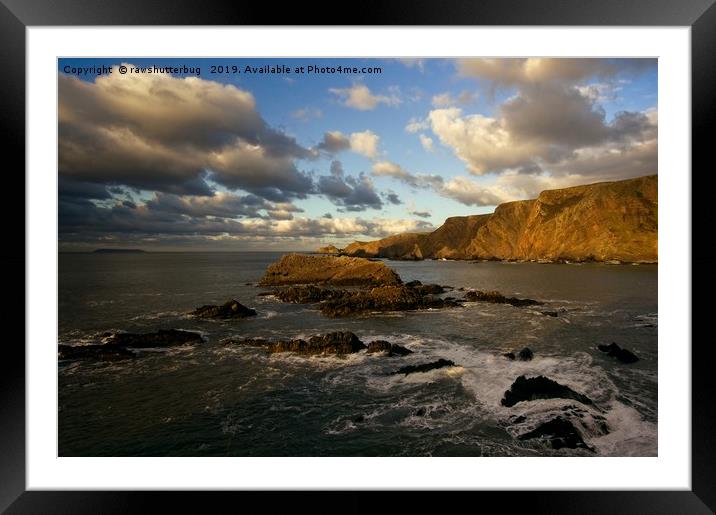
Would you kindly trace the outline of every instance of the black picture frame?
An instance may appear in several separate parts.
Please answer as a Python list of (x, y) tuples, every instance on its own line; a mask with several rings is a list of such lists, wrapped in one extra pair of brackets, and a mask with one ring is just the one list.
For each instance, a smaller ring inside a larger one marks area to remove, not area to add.
[[(2, 254), (2, 267), (15, 292), (3, 312), (5, 324), (18, 326), (25, 317), (25, 225), (19, 223), (17, 212), (25, 213), (25, 31), (28, 26), (102, 25), (418, 25), (690, 26), (692, 43), (692, 168), (707, 170), (716, 113), (716, 0), (499, 0), (432, 2), (424, 0), (368, 1), (349, 15), (326, 2), (273, 4), (178, 0), (0, 0), (0, 107), (0, 144), (5, 164), (5, 193), (16, 200), (2, 203), (7, 249)], [(0, 366), (0, 509), (12, 513), (121, 513), (150, 511), (153, 506), (181, 512), (202, 512), (224, 500), (236, 509), (259, 502), (268, 507), (290, 502), (292, 512), (367, 511), (384, 503), (385, 492), (291, 492), (109, 492), (25, 491), (25, 353), (16, 338), (5, 338)], [(669, 345), (692, 346), (692, 491), (451, 492), (450, 502), (482, 507), (485, 501), (532, 513), (712, 513), (716, 508), (716, 432), (712, 370), (715, 348), (710, 338), (699, 339), (693, 331), (692, 341), (672, 341)], [(708, 265), (714, 265), (713, 238), (704, 233), (708, 248), (697, 255), (692, 247), (691, 271), (699, 273), (699, 289), (708, 289)], [(445, 501), (429, 492), (402, 493), (400, 503), (404, 510), (422, 509)], [(692, 172), (692, 220), (695, 226), (711, 219), (705, 191), (693, 188)], [(692, 301), (692, 321), (704, 320), (706, 306)], [(20, 336), (25, 342), (24, 326)]]

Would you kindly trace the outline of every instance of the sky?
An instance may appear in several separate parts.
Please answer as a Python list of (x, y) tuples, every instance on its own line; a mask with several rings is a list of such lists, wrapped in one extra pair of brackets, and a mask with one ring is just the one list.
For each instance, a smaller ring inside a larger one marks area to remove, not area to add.
[(653, 59), (350, 59), (82, 59), (58, 60), (58, 139), (59, 250), (80, 251), (111, 247), (174, 251), (312, 250), (323, 245), (376, 239), (401, 232), (423, 232), (437, 229), (448, 217), (492, 212), (499, 203), (537, 197), (542, 190), (657, 174), (657, 61)]

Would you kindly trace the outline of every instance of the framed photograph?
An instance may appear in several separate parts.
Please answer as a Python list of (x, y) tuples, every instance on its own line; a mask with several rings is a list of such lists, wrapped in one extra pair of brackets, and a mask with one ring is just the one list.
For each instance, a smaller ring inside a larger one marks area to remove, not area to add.
[[(40, 513), (60, 504), (73, 513), (139, 511), (149, 503), (177, 502), (183, 510), (202, 509), (209, 493), (234, 496), (260, 490), (269, 503), (276, 491), (311, 491), (360, 505), (377, 491), (461, 491), (480, 496), (508, 496), (522, 506), (553, 514), (583, 506), (587, 512), (709, 513), (715, 509), (712, 386), (707, 371), (714, 351), (692, 334), (692, 222), (707, 219), (707, 202), (692, 196), (692, 168), (706, 159), (706, 132), (713, 124), (715, 6), (709, 0), (679, 5), (634, 1), (619, 6), (589, 1), (435, 6), (392, 3), (350, 21), (308, 19), (308, 13), (238, 12), (217, 3), (213, 10), (187, 4), (119, 5), (5, 1), (1, 9), (5, 155), (17, 155), (23, 174), (9, 171), (10, 184), (25, 192), (22, 208), (7, 204), (9, 222), (25, 212), (25, 226), (7, 224), (24, 246), (25, 347), (9, 344), (3, 377), (1, 507), (11, 513)], [(303, 493), (281, 498), (309, 509), (317, 501)], [(16, 271), (21, 261), (16, 254), (4, 261)], [(197, 492), (167, 499), (167, 490)], [(417, 507), (427, 501), (419, 494), (407, 501)]]

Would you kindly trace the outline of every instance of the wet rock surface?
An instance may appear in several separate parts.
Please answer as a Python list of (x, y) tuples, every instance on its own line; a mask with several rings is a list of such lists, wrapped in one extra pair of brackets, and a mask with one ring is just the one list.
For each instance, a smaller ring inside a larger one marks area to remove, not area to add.
[(152, 333), (116, 333), (111, 336), (107, 344), (121, 347), (142, 348), (167, 347), (198, 344), (204, 341), (201, 335), (197, 333), (183, 330), (170, 329), (168, 330), (162, 330)]
[(574, 391), (570, 388), (543, 376), (528, 378), (524, 376), (519, 376), (505, 393), (501, 403), (503, 406), (510, 407), (522, 401), (532, 401), (538, 399), (544, 399), (557, 398), (572, 399), (587, 405), (591, 405), (594, 403), (587, 396)]
[(191, 314), (199, 318), (222, 319), (245, 318), (258, 315), (256, 311), (243, 305), (236, 300), (232, 299), (221, 305), (205, 305), (196, 309)]
[(472, 291), (468, 291), (465, 295), (465, 300), (473, 302), (485, 302), (499, 304), (508, 304), (517, 307), (523, 307), (537, 305), (541, 305), (541, 302), (532, 299), (522, 298), (507, 297), (497, 291), (489, 291), (485, 292), (477, 290)]
[(585, 443), (582, 436), (572, 422), (560, 416), (558, 416), (550, 420), (539, 425), (534, 429), (518, 436), (519, 440), (543, 439), (550, 443), (551, 447), (556, 450), (564, 448), (576, 449), (579, 448), (588, 450), (594, 453), (594, 449)]
[(412, 353), (412, 351), (402, 346), (382, 340), (378, 340), (369, 342), (367, 349), (367, 353), (384, 353), (388, 356), (404, 356)]
[(308, 340), (298, 339), (271, 341), (259, 339), (228, 340), (224, 344), (231, 344), (264, 348), (272, 353), (292, 352), (305, 355), (340, 355), (351, 354), (368, 348), (354, 333), (347, 331), (341, 331), (312, 336)]
[(369, 290), (350, 292), (344, 295), (324, 301), (320, 305), (321, 312), (325, 315), (331, 317), (342, 317), (365, 314), (375, 312), (406, 311), (410, 310), (437, 309), (460, 306), (458, 302), (430, 295), (425, 295), (414, 288), (409, 288), (401, 285), (399, 286), (386, 286), (373, 288)]
[(619, 346), (613, 342), (608, 345), (598, 345), (598, 349), (603, 352), (610, 356), (615, 358), (621, 362), (626, 364), (630, 364), (639, 361), (638, 357), (630, 351)]
[(456, 366), (454, 362), (444, 359), (436, 360), (438, 361), (423, 364), (415, 365), (411, 365), (403, 367), (392, 373), (392, 375), (397, 375), (402, 374), (406, 375), (414, 373), (422, 373), (437, 369), (448, 367)]

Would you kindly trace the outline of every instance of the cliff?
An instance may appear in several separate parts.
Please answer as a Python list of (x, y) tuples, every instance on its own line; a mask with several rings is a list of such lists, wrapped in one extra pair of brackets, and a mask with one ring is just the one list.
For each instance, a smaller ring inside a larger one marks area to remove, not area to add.
[(511, 202), (499, 205), (492, 214), (448, 218), (443, 225), (431, 233), (408, 233), (370, 242), (355, 242), (344, 249), (346, 255), (400, 259), (442, 258), (455, 259), (541, 260), (650, 262), (658, 262), (658, 182), (656, 174), (622, 181), (607, 182), (542, 192), (537, 199)]

